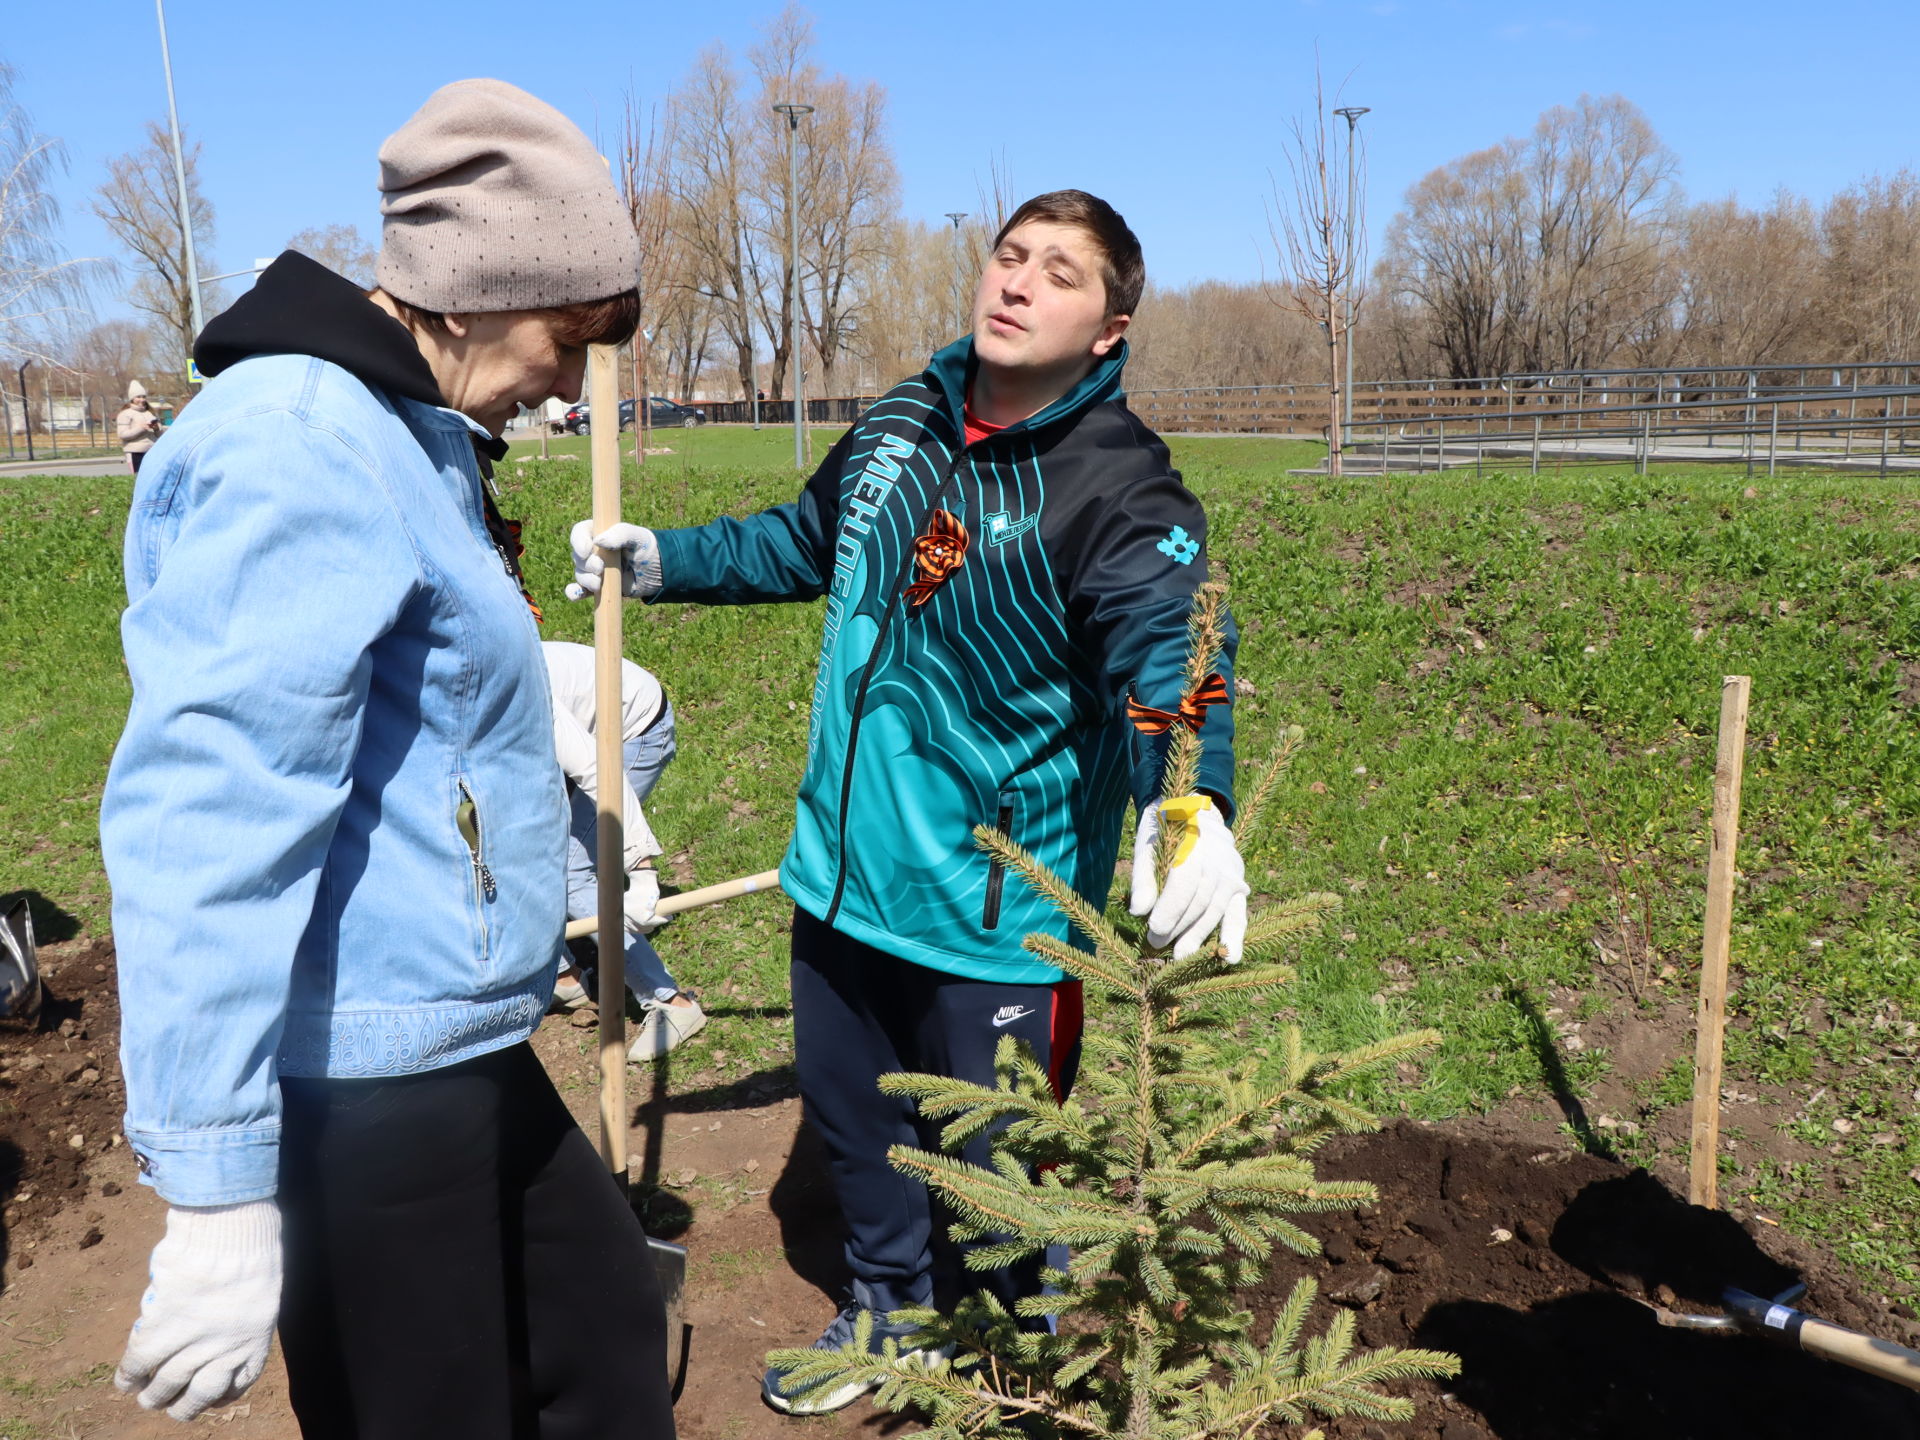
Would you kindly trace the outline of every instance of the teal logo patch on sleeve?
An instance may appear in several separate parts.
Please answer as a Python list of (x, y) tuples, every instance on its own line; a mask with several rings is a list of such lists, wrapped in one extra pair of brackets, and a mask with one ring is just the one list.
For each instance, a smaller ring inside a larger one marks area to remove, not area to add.
[(1157, 543), (1156, 548), (1181, 565), (1190, 564), (1198, 554), (1199, 542), (1190, 537), (1184, 527), (1174, 526), (1167, 538)]
[(1034, 527), (1037, 522), (1037, 516), (1029, 515), (1017, 521), (1013, 520), (1009, 512), (1003, 510), (987, 515), (984, 522), (986, 537), (989, 544), (997, 546), (1012, 540)]

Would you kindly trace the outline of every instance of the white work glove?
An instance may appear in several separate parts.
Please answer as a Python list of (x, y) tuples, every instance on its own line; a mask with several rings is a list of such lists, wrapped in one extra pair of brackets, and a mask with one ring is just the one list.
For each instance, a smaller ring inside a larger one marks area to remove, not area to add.
[(660, 897), (658, 873), (653, 867), (638, 867), (630, 872), (623, 900), (624, 924), (628, 933), (638, 935), (651, 933), (665, 923), (663, 919), (657, 918), (654, 913)]
[(566, 589), (567, 598), (576, 600), (599, 592), (604, 563), (597, 550), (601, 547), (626, 551), (623, 561), (623, 593), (630, 598), (648, 599), (662, 587), (662, 576), (658, 544), (652, 530), (629, 524), (617, 524), (598, 535), (594, 534), (591, 520), (582, 520), (572, 528), (570, 539), (574, 562), (574, 581)]
[[(1140, 818), (1135, 841), (1130, 911), (1134, 916), (1148, 916), (1148, 942), (1156, 948), (1174, 940), (1173, 959), (1182, 961), (1198, 951), (1217, 926), (1228, 964), (1239, 964), (1247, 923), (1247, 886), (1243, 862), (1231, 833), (1209, 796), (1186, 796), (1149, 805)], [(1163, 891), (1156, 885), (1154, 860), (1164, 810), (1184, 829)]]
[(234, 1402), (258, 1379), (265, 1365), (280, 1306), (282, 1279), (281, 1217), (276, 1203), (266, 1200), (219, 1207), (171, 1207), (164, 1236), (151, 1254), (149, 1286), (113, 1382), (121, 1392), (134, 1394), (145, 1410), (165, 1409), (176, 1420), (189, 1421), (208, 1408)]

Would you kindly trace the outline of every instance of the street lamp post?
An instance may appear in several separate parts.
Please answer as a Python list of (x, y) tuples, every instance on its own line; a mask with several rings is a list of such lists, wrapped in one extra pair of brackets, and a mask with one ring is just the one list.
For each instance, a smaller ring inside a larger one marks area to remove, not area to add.
[(960, 263), (958, 238), (962, 223), (968, 216), (968, 212), (944, 212), (952, 227), (953, 247), (955, 253), (953, 279), (961, 330), (965, 332), (970, 315), (964, 275)]
[(22, 404), (23, 426), (28, 462), (35, 460), (31, 430), (31, 411), (26, 382), (26, 371), (35, 362), (28, 360), (20, 364), (17, 372)]
[(1343, 449), (1352, 442), (1353, 367), (1352, 331), (1354, 326), (1353, 284), (1355, 214), (1356, 194), (1355, 149), (1357, 126), (1360, 117), (1370, 111), (1370, 107), (1349, 106), (1336, 109), (1334, 113), (1346, 120), (1349, 128), (1347, 159), (1346, 249), (1348, 266), (1345, 303), (1345, 381), (1343, 427)]
[(789, 127), (789, 157), (788, 220), (790, 236), (791, 312), (790, 346), (793, 384), (795, 461), (797, 469), (805, 469), (804, 426), (804, 392), (801, 344), (800, 284), (797, 217), (797, 128), (801, 117), (813, 112), (813, 106), (789, 102), (776, 104), (773, 108), (786, 117)]
[(193, 335), (189, 340), (189, 349), (203, 327), (203, 318), (189, 196), (171, 67), (164, 11), (164, 0), (155, 0), (167, 94), (176, 184), (185, 258)]

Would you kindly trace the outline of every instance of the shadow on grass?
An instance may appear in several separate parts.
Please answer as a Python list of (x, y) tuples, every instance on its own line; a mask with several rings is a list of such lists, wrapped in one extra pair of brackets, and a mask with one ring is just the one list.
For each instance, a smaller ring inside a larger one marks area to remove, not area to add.
[(28, 901), (35, 937), (38, 943), (56, 943), (77, 938), (82, 927), (79, 918), (37, 890), (23, 889), (0, 893), (0, 913), (6, 913), (22, 896)]
[(1514, 985), (1507, 989), (1507, 998), (1519, 1011), (1526, 1025), (1528, 1043), (1540, 1067), (1543, 1079), (1569, 1127), (1585, 1152), (1602, 1158), (1617, 1159), (1610, 1144), (1596, 1133), (1585, 1109), (1573, 1086), (1557, 1043), (1553, 1027), (1532, 993), (1522, 986)]
[(1525, 1308), (1470, 1299), (1433, 1306), (1417, 1327), (1416, 1341), (1460, 1355), (1463, 1373), (1451, 1388), (1500, 1440), (1690, 1440), (1726, 1436), (1757, 1440), (1795, 1440), (1807, 1436), (1890, 1437), (1920, 1435), (1920, 1396), (1895, 1384), (1820, 1360), (1770, 1339), (1738, 1334), (1706, 1334), (1661, 1326), (1653, 1310), (1631, 1296), (1671, 1290), (1675, 1309), (1697, 1313), (1720, 1309), (1722, 1288), (1731, 1284), (1759, 1295), (1777, 1294), (1798, 1277), (1766, 1254), (1730, 1215), (1689, 1205), (1642, 1170), (1585, 1186), (1558, 1217), (1549, 1243), (1556, 1254), (1613, 1290), (1568, 1294)]

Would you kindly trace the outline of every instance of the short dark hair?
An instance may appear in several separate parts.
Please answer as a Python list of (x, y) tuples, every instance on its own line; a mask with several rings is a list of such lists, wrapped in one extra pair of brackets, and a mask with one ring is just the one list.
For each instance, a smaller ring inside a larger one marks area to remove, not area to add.
[[(532, 312), (553, 317), (553, 335), (560, 343), (571, 346), (598, 344), (618, 345), (629, 339), (638, 328), (640, 304), (637, 288), (611, 297), (540, 309)], [(446, 313), (423, 308), (389, 295), (404, 321), (411, 326), (442, 334), (447, 333)]]
[(1121, 215), (1105, 201), (1082, 190), (1070, 189), (1039, 194), (1019, 206), (994, 238), (995, 250), (1015, 228), (1032, 220), (1075, 227), (1088, 234), (1102, 255), (1107, 317), (1134, 314), (1145, 285), (1145, 268), (1140, 242)]

